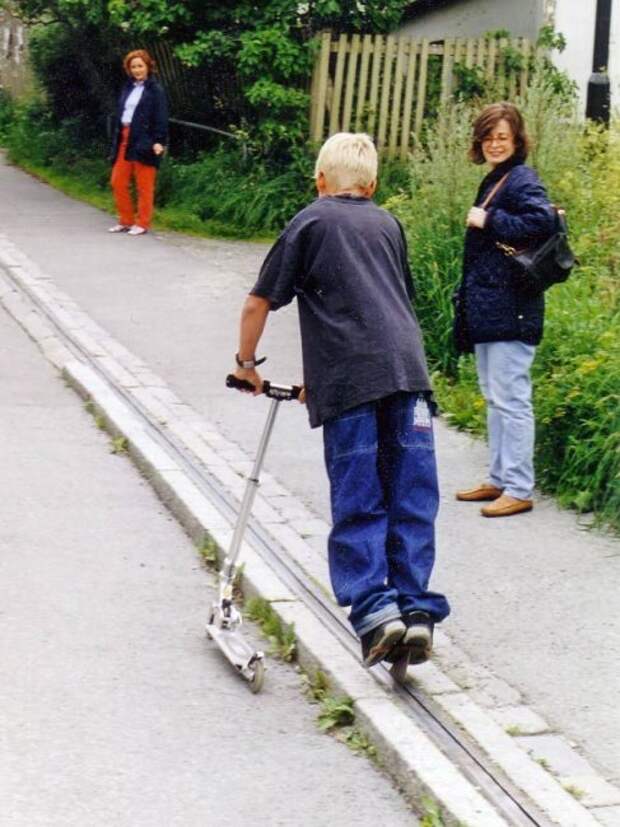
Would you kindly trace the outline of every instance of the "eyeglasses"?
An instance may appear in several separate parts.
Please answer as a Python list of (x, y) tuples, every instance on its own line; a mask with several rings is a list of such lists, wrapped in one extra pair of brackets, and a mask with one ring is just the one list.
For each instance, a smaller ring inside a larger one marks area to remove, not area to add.
[(499, 136), (488, 136), (482, 139), (482, 144), (488, 146), (492, 145), (494, 143), (500, 144), (505, 144), (510, 142), (512, 136), (506, 135)]

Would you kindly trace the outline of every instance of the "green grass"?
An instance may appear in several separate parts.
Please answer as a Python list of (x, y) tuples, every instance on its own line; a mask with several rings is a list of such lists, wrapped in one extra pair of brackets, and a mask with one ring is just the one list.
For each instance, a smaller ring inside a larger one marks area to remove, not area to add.
[(420, 827), (446, 827), (445, 822), (443, 819), (439, 805), (429, 798), (423, 798), (423, 815), (420, 823)]
[(564, 785), (564, 789), (577, 800), (581, 800), (585, 795), (585, 791), (579, 788), (574, 785), (568, 784), (569, 785)]
[(111, 438), (110, 443), (111, 441), (110, 453), (118, 455), (128, 454), (129, 443), (125, 436), (118, 436)]
[(355, 720), (355, 713), (353, 707), (353, 700), (349, 697), (345, 696), (341, 697), (334, 697), (327, 695), (321, 700), (321, 710), (318, 716), (318, 723), (319, 729), (323, 732), (329, 732), (335, 729), (347, 726), (351, 726)]
[(216, 542), (209, 535), (205, 535), (200, 543), (198, 547), (198, 552), (207, 567), (218, 570), (219, 566), (219, 548)]
[(269, 601), (259, 597), (249, 598), (245, 604), (244, 611), (247, 618), (257, 623), (260, 627), (263, 634), (268, 640), (271, 646), (270, 654), (286, 662), (291, 662), (295, 660), (297, 655), (296, 639), (294, 625), (284, 623), (273, 609)]

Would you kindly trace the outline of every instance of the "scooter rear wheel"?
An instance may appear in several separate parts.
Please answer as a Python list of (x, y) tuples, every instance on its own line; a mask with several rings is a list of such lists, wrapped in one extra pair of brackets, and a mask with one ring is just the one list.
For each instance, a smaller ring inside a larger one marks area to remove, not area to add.
[(394, 681), (400, 684), (404, 684), (406, 682), (407, 678), (409, 663), (409, 654), (408, 652), (402, 657), (393, 663), (390, 669), (390, 673)]
[(213, 640), (213, 638), (210, 632), (209, 631), (208, 627), (213, 624), (214, 620), (214, 614), (215, 613), (211, 612), (210, 613), (205, 631), (206, 636), (208, 640)]

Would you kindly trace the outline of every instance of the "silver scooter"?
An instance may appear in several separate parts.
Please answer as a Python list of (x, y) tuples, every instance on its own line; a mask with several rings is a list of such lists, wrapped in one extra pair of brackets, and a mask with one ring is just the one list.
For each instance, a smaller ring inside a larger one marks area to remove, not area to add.
[[(219, 598), (211, 607), (206, 628), (207, 636), (215, 642), (230, 662), (249, 684), (251, 691), (257, 694), (263, 686), (265, 669), (263, 652), (254, 650), (252, 646), (244, 640), (239, 631), (242, 624), (242, 617), (233, 600), (233, 587), (236, 571), (236, 563), (256, 492), (258, 488), (260, 472), (280, 402), (297, 399), (301, 392), (301, 387), (277, 384), (264, 380), (262, 392), (272, 400), (250, 477), (247, 482), (232, 540), (219, 575)], [(255, 387), (245, 380), (240, 380), (231, 374), (226, 379), (227, 387), (245, 391), (253, 391)]]

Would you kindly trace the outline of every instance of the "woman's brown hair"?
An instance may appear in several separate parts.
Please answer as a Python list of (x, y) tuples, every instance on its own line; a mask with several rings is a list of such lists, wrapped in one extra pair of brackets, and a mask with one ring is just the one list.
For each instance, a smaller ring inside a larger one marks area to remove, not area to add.
[(138, 49), (129, 52), (123, 60), (123, 66), (127, 75), (131, 77), (130, 67), (132, 59), (139, 58), (145, 63), (147, 68), (149, 77), (156, 69), (156, 65), (154, 60), (146, 50)]
[(515, 151), (514, 156), (520, 161), (525, 161), (530, 150), (530, 140), (527, 134), (523, 118), (517, 107), (508, 102), (501, 102), (487, 105), (474, 122), (472, 143), (467, 156), (476, 164), (483, 164), (485, 160), (482, 150), (482, 142), (492, 131), (501, 119), (505, 120), (510, 126), (515, 144)]

